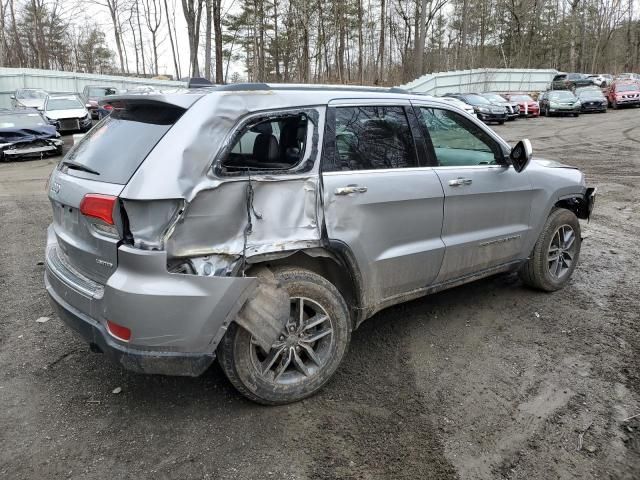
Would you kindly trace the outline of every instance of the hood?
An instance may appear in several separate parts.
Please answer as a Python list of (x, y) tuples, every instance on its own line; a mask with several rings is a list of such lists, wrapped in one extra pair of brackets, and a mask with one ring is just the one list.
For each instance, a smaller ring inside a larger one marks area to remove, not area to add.
[(43, 107), (44, 103), (44, 99), (16, 99), (16, 102), (20, 105), (31, 108), (36, 108), (40, 109)]
[(4, 144), (24, 142), (32, 142), (38, 140), (52, 139), (58, 136), (56, 129), (53, 125), (45, 125), (45, 124), (26, 127), (4, 127), (0, 122), (0, 144)]
[(87, 116), (88, 112), (85, 108), (80, 108), (76, 109), (54, 110), (48, 110), (44, 112), (47, 117), (51, 119), (56, 120), (70, 118), (79, 118)]
[(553, 160), (544, 159), (540, 158), (530, 160), (541, 167), (552, 168), (558, 168), (579, 169), (576, 167), (560, 163), (560, 162)]

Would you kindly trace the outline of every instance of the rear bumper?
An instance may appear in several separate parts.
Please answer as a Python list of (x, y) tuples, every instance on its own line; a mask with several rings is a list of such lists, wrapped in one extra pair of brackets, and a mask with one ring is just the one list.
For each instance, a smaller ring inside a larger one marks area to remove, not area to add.
[(211, 364), (216, 356), (212, 353), (191, 354), (179, 352), (147, 350), (133, 348), (126, 344), (115, 340), (107, 331), (103, 324), (77, 310), (64, 300), (53, 287), (49, 276), (51, 275), (48, 270), (45, 274), (45, 284), (50, 300), (60, 319), (72, 330), (91, 346), (92, 350), (102, 352), (111, 360), (122, 365), (125, 369), (139, 373), (190, 376), (197, 376), (203, 373)]
[[(45, 287), (61, 319), (91, 345), (130, 370), (146, 373), (195, 376), (203, 372), (213, 361), (214, 353), (228, 326), (257, 284), (256, 279), (247, 277), (210, 277), (168, 273), (166, 266), (166, 252), (144, 251), (122, 246), (118, 249), (118, 267), (103, 286), (84, 276), (70, 265), (59, 252), (55, 235), (50, 227), (46, 257)], [(107, 319), (131, 330), (131, 338), (128, 343), (112, 336), (107, 329)]]

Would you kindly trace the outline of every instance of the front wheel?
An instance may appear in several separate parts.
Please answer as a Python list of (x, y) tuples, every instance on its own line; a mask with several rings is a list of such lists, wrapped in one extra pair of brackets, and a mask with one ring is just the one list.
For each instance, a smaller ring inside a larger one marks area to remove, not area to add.
[(267, 352), (263, 350), (248, 331), (233, 322), (217, 349), (219, 362), (228, 379), (241, 394), (255, 402), (268, 405), (284, 404), (298, 401), (312, 395), (322, 388), (335, 372), (347, 351), (351, 333), (350, 317), (346, 303), (336, 287), (323, 277), (306, 269), (284, 268), (273, 272), (282, 287), (286, 289), (290, 297), (290, 317), (279, 338)]
[(519, 275), (524, 284), (534, 288), (549, 292), (563, 288), (569, 280), (578, 263), (581, 244), (581, 233), (579, 220), (574, 213), (569, 210), (560, 208), (552, 211), (547, 220), (530, 257), (520, 270)]

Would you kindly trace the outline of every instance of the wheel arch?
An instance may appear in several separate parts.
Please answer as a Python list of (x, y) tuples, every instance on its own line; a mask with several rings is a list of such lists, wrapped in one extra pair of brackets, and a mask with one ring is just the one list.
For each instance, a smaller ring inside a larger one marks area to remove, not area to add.
[(595, 188), (588, 188), (584, 194), (574, 194), (562, 197), (554, 203), (552, 210), (558, 208), (563, 208), (572, 212), (580, 219), (589, 219), (592, 210), (595, 193)]
[(264, 267), (271, 269), (281, 267), (295, 267), (307, 269), (323, 277), (332, 283), (341, 293), (349, 309), (353, 330), (363, 321), (363, 293), (361, 276), (353, 255), (347, 247), (339, 242), (332, 242), (326, 247), (319, 247), (254, 256), (248, 260), (250, 264), (247, 274), (251, 275), (252, 270)]

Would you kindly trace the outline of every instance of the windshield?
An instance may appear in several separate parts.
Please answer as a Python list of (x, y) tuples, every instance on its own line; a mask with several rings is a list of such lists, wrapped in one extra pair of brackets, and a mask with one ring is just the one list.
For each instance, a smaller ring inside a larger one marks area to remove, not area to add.
[(46, 106), (46, 110), (52, 111), (56, 110), (60, 110), (79, 109), (84, 107), (77, 99), (61, 98), (50, 98), (47, 102)]
[(493, 102), (498, 102), (498, 103), (507, 101), (499, 95), (497, 94), (483, 94), (482, 96), (487, 99)]
[(528, 95), (512, 95), (510, 98), (510, 100), (515, 101), (522, 101), (527, 102), (531, 102), (534, 100)]
[(16, 92), (16, 99), (42, 99), (46, 98), (47, 94), (44, 90), (22, 90)]
[(469, 95), (465, 97), (464, 97), (467, 102), (468, 103), (472, 105), (490, 105), (490, 101), (485, 98), (478, 95)]
[(640, 89), (640, 87), (636, 85), (632, 84), (628, 84), (624, 85), (617, 85), (616, 90), (620, 92), (625, 92), (636, 91)]
[[(68, 154), (65, 161), (85, 166), (99, 173), (99, 180), (107, 183), (126, 184), (154, 147), (180, 117), (184, 110), (175, 107), (146, 105), (130, 105), (126, 108), (115, 110), (86, 134), (82, 139)], [(95, 175), (85, 172), (73, 171), (73, 175), (96, 179)]]
[(4, 114), (0, 113), (0, 129), (11, 128), (24, 128), (38, 126), (47, 125), (39, 113), (10, 113)]
[(571, 93), (567, 91), (554, 91), (549, 94), (549, 98), (550, 100), (571, 101), (575, 101), (575, 96)]

